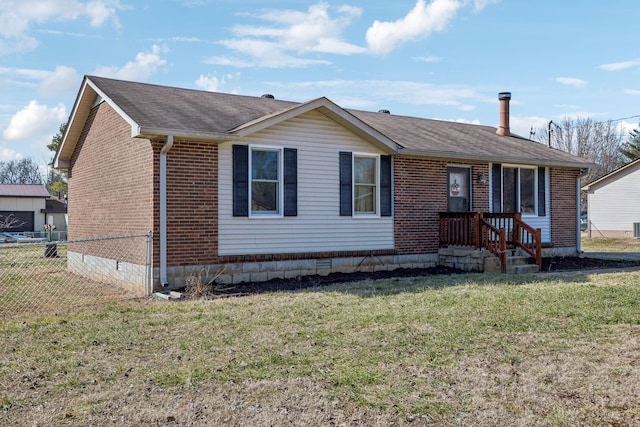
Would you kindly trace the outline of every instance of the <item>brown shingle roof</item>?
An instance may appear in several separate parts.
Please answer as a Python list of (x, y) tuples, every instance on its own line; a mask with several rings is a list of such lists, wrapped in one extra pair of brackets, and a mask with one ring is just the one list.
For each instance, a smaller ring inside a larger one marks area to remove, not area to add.
[[(233, 130), (247, 123), (261, 120), (289, 110), (301, 104), (266, 98), (235, 95), (124, 81), (88, 76), (87, 80), (91, 82), (136, 125), (141, 133), (145, 129), (155, 130), (161, 136), (172, 132), (233, 135)], [(436, 158), (476, 160), (585, 168), (593, 166), (591, 162), (518, 136), (498, 136), (494, 127), (435, 120), (355, 110), (345, 110), (362, 122), (389, 138), (401, 147), (399, 154), (427, 156)]]
[(0, 184), (0, 196), (9, 197), (19, 197), (42, 198), (46, 198), (51, 197), (49, 193), (44, 184)]

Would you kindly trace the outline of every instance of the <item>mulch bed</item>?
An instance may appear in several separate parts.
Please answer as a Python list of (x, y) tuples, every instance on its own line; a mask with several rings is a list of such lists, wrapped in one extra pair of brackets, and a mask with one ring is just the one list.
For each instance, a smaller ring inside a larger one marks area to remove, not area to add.
[[(433, 275), (467, 274), (468, 272), (453, 268), (438, 266), (430, 268), (414, 269), (398, 269), (391, 271), (344, 273), (333, 273), (326, 276), (304, 276), (293, 279), (274, 279), (266, 282), (254, 283), (242, 283), (234, 285), (228, 285), (214, 284), (209, 295), (214, 297), (235, 296), (282, 291), (289, 291), (315, 287), (327, 286), (336, 283), (340, 283), (392, 278), (399, 278), (422, 277)], [(570, 257), (543, 258), (541, 272), (574, 271), (611, 268), (640, 267), (640, 262), (617, 260), (604, 260), (591, 258)]]
[(543, 258), (541, 272), (565, 271), (584, 270), (634, 267), (640, 267), (640, 262), (627, 260), (608, 260), (592, 258), (570, 257), (554, 257), (550, 258)]

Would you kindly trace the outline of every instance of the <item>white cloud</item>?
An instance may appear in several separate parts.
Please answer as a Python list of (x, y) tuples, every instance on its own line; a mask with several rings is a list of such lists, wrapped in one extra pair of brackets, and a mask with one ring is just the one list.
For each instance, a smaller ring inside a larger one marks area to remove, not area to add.
[(585, 87), (587, 84), (587, 82), (581, 79), (568, 77), (558, 77), (554, 79), (554, 80), (559, 83), (566, 85), (573, 86), (579, 88)]
[(116, 28), (120, 27), (117, 15), (117, 11), (124, 8), (118, 0), (92, 0), (84, 2), (77, 0), (3, 0), (0, 4), (0, 53), (21, 52), (31, 50), (37, 46), (38, 42), (29, 32), (31, 27), (51, 22), (72, 21), (82, 18), (87, 18), (93, 27), (99, 27), (110, 20)]
[(640, 65), (640, 59), (636, 59), (632, 60), (626, 61), (621, 62), (605, 64), (599, 66), (599, 68), (608, 71), (617, 71), (626, 69), (634, 67)]
[[(11, 142), (21, 144), (23, 150), (38, 152), (45, 156), (47, 151), (46, 147), (50, 142), (62, 123), (67, 120), (67, 114), (64, 105), (60, 104), (54, 107), (50, 107), (31, 100), (29, 104), (13, 115), (6, 129), (2, 132), (3, 142)], [(11, 149), (6, 148), (1, 151), (1, 156), (7, 158), (12, 159), (21, 158), (20, 154)]]
[(249, 60), (235, 57), (221, 56), (212, 57), (205, 60), (204, 63), (219, 65), (230, 65), (238, 67), (248, 67), (259, 66), (267, 68), (295, 67), (305, 67), (311, 65), (330, 64), (329, 61), (313, 59), (300, 58), (287, 54), (278, 44), (274, 42), (252, 39), (236, 39), (220, 42), (222, 44), (231, 49), (249, 56)]
[(424, 56), (422, 57), (416, 57), (415, 59), (420, 62), (431, 63), (436, 63), (441, 61), (441, 58), (436, 56)]
[(249, 66), (261, 66), (273, 68), (282, 67), (302, 67), (314, 64), (329, 64), (329, 61), (298, 57), (312, 53), (320, 53), (346, 55), (366, 52), (366, 48), (346, 42), (341, 36), (347, 26), (363, 12), (360, 8), (346, 5), (336, 8), (337, 16), (330, 16), (330, 6), (323, 1), (309, 7), (306, 11), (284, 10), (269, 10), (255, 16), (267, 25), (238, 25), (231, 28), (235, 38), (221, 41), (220, 44), (236, 52), (239, 57), (221, 56), (210, 57), (206, 62), (244, 67)]
[(0, 75), (6, 75), (12, 77), (22, 78), (27, 79), (32, 79), (39, 80), (44, 79), (49, 76), (49, 72), (47, 71), (32, 69), (11, 68), (5, 67), (0, 67)]
[(166, 60), (162, 59), (161, 54), (168, 52), (168, 48), (153, 45), (150, 52), (141, 52), (137, 54), (135, 60), (129, 62), (122, 67), (110, 66), (104, 66), (96, 68), (93, 72), (93, 74), (101, 76), (126, 80), (145, 81), (161, 67), (167, 64)]
[(626, 136), (627, 135), (634, 130), (638, 129), (638, 122), (630, 122), (623, 121), (619, 122), (617, 127), (618, 127), (620, 133), (625, 135)]
[(640, 90), (634, 89), (625, 89), (623, 92), (623, 93), (631, 95), (640, 95)]
[(23, 158), (22, 154), (19, 153), (10, 149), (0, 149), (0, 161), (5, 161), (19, 160)]
[(47, 75), (42, 81), (40, 85), (40, 93), (44, 96), (52, 96), (73, 94), (78, 88), (80, 84), (80, 79), (75, 69), (64, 65), (58, 65), (54, 72)]
[(50, 107), (40, 104), (35, 100), (31, 100), (24, 108), (13, 115), (8, 126), (3, 132), (3, 136), (6, 140), (15, 141), (33, 142), (50, 141), (61, 123), (67, 120), (67, 115), (65, 106), (61, 103), (54, 107)]
[(478, 12), (482, 10), (489, 5), (498, 3), (501, 0), (475, 0), (473, 1), (474, 7), (474, 11)]
[(201, 74), (198, 79), (195, 83), (195, 85), (207, 91), (213, 92), (218, 91), (219, 87), (225, 84), (227, 81), (237, 79), (240, 77), (240, 73), (235, 73), (233, 74), (226, 74), (220, 78), (219, 78), (214, 74), (203, 75)]
[[(545, 139), (544, 132), (550, 119), (537, 116), (523, 116), (511, 115), (509, 122), (511, 133), (514, 134), (537, 141), (541, 141)], [(532, 129), (535, 135), (531, 134)], [(496, 115), (496, 122), (498, 118)], [(497, 122), (493, 125), (496, 126)]]
[(464, 5), (458, 0), (434, 0), (428, 4), (423, 0), (418, 0), (415, 6), (405, 17), (392, 22), (381, 22), (376, 20), (366, 32), (367, 44), (371, 52), (378, 54), (386, 54), (392, 51), (398, 46), (407, 42), (427, 38), (432, 32), (443, 31), (455, 16), (457, 11)]

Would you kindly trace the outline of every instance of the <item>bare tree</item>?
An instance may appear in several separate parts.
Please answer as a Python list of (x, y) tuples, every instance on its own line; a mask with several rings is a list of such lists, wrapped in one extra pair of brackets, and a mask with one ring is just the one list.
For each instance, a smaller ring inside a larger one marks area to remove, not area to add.
[(623, 131), (611, 121), (603, 122), (597, 122), (590, 118), (579, 118), (575, 119), (565, 118), (559, 123), (551, 122), (548, 129), (541, 129), (536, 132), (537, 140), (550, 146), (594, 162), (599, 166), (591, 169), (582, 181), (588, 183), (614, 170), (619, 166), (621, 159), (620, 149), (623, 139)]
[[(596, 164), (580, 181), (583, 185), (594, 181), (619, 167), (623, 157), (620, 150), (623, 139), (623, 131), (611, 121), (603, 122), (597, 122), (590, 118), (579, 118), (575, 119), (565, 118), (559, 123), (550, 122), (547, 129), (539, 129), (535, 134), (538, 141), (549, 145), (553, 147), (591, 161)], [(582, 206), (586, 209), (587, 203), (586, 194), (582, 194), (581, 199)]]
[(0, 162), (0, 184), (43, 184), (43, 179), (39, 167), (31, 158), (25, 158), (18, 160), (13, 160), (5, 162)]
[(0, 232), (6, 231), (15, 228), (19, 227), (25, 224), (25, 222), (18, 219), (12, 214), (7, 215), (0, 215)]

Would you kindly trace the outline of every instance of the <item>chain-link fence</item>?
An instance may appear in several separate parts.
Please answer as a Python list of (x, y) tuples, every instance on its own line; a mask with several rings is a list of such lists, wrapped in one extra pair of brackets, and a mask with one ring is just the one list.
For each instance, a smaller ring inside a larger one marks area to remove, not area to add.
[(26, 313), (60, 311), (71, 308), (114, 301), (151, 294), (151, 247), (152, 235), (149, 234), (69, 241), (38, 242), (33, 239), (18, 239), (13, 243), (0, 243), (0, 317)]

